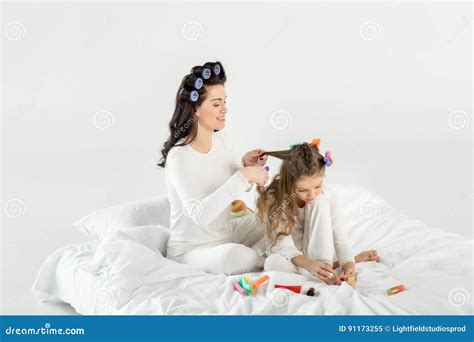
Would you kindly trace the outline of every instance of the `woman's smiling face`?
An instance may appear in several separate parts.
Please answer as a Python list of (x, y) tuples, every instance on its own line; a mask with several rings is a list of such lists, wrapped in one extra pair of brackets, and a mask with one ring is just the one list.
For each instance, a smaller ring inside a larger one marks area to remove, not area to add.
[(223, 85), (217, 84), (219, 85), (207, 86), (207, 90), (206, 97), (202, 104), (196, 109), (196, 114), (200, 125), (210, 130), (222, 130), (225, 126), (225, 118), (227, 111), (226, 100), (227, 96)]

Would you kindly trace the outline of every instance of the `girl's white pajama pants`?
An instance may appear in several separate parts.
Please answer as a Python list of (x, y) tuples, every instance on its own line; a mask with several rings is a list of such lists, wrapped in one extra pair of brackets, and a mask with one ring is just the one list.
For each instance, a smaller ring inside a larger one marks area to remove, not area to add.
[(285, 245), (284, 241), (288, 242), (289, 236), (284, 239), (282, 243), (276, 245), (276, 250), (272, 249), (265, 261), (264, 266), (264, 271), (277, 271), (291, 273), (297, 273), (315, 278), (309, 271), (292, 263), (290, 259), (292, 255), (302, 254), (310, 259), (328, 263), (332, 266), (333, 262), (339, 259), (340, 265), (350, 262), (354, 262), (352, 248), (347, 234), (344, 229), (338, 226), (333, 226), (331, 218), (331, 213), (328, 200), (321, 194), (314, 204), (307, 208), (305, 213), (304, 228), (304, 238), (301, 246), (296, 249), (294, 244)]

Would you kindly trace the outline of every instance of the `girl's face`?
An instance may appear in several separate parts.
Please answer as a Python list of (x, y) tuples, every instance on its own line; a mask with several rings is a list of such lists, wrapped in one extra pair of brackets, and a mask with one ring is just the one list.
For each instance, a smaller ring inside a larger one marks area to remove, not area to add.
[(322, 175), (318, 173), (312, 176), (303, 176), (298, 179), (295, 183), (295, 193), (298, 199), (306, 203), (313, 203), (323, 190), (323, 183), (324, 179)]
[(197, 118), (198, 116), (198, 123), (202, 126), (209, 130), (222, 130), (225, 126), (225, 117), (227, 112), (226, 99), (227, 98), (224, 86), (222, 85), (215, 85), (211, 86), (207, 86), (207, 91), (206, 98), (201, 105), (197, 108), (196, 113)]

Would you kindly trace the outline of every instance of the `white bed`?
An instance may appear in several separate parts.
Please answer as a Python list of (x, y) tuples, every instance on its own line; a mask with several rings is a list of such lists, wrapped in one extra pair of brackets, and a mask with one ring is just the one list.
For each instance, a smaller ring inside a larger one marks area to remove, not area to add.
[[(472, 242), (459, 235), (428, 227), (421, 222), (404, 216), (372, 192), (356, 187), (336, 185), (328, 188), (327, 194), (330, 199), (334, 221), (346, 228), (356, 253), (371, 248), (377, 249), (381, 258), (380, 262), (357, 263), (358, 281), (355, 289), (345, 283), (340, 286), (330, 286), (300, 275), (276, 272), (267, 272), (271, 279), (253, 296), (243, 296), (233, 289), (232, 279), (240, 276), (210, 275), (186, 265), (176, 263), (162, 256), (163, 240), (161, 222), (140, 222), (132, 229), (124, 227), (108, 233), (104, 239), (66, 246), (52, 253), (42, 265), (32, 289), (38, 300), (59, 299), (71, 305), (80, 314), (120, 315), (155, 314), (178, 315), (199, 314), (236, 314), (279, 315), (283, 314), (346, 315), (416, 315), (421, 314), (472, 315), (473, 308), (471, 300), (473, 276)], [(320, 296), (312, 297), (272, 287), (276, 283), (316, 287)], [(388, 297), (386, 289), (404, 283), (406, 291)], [(167, 205), (155, 209), (167, 220)], [(252, 281), (265, 273), (250, 273)]]

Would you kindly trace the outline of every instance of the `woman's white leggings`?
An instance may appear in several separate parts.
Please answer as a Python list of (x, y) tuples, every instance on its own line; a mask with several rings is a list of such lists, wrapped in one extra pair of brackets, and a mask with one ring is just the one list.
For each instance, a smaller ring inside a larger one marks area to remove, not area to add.
[(264, 259), (263, 255), (265, 250), (264, 230), (263, 226), (259, 224), (255, 214), (250, 214), (244, 216), (232, 219), (233, 231), (230, 243), (225, 243), (214, 247), (202, 248), (197, 248), (185, 253), (181, 260), (182, 263), (190, 264), (206, 272), (216, 274), (241, 274), (251, 272), (261, 271), (264, 264)]

